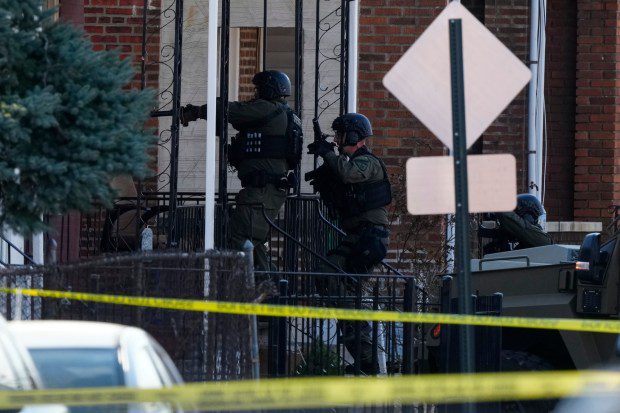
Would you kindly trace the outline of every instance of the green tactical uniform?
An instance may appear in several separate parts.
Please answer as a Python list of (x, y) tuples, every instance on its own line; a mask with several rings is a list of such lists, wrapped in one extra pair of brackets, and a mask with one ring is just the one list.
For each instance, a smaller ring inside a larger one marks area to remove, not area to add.
[[(371, 274), (377, 262), (369, 266), (360, 263), (360, 257), (357, 252), (361, 243), (375, 242), (381, 244), (387, 252), (389, 232), (386, 206), (376, 208), (362, 212), (354, 216), (341, 215), (341, 225), (347, 234), (335, 249), (328, 252), (329, 261), (350, 274), (358, 273)], [(324, 156), (325, 161), (334, 173), (339, 177), (343, 184), (366, 184), (386, 179), (384, 167), (379, 159), (371, 155), (366, 147), (361, 147), (350, 159), (345, 155), (337, 155), (331, 152)], [(362, 282), (362, 296), (371, 296), (373, 286), (362, 278), (353, 277), (327, 276), (328, 296), (356, 296), (357, 282)], [(372, 328), (370, 322), (360, 322), (361, 350), (361, 370), (370, 374), (376, 371), (376, 366), (372, 366)], [(339, 320), (338, 324), (343, 336), (343, 342), (352, 356), (356, 358), (355, 322)], [(334, 269), (324, 263), (322, 271), (334, 273)], [(354, 302), (347, 303), (335, 302), (331, 305), (352, 306)], [(362, 300), (361, 307), (367, 309), (371, 309), (370, 304)]]
[[(274, 183), (268, 183), (263, 187), (246, 186), (236, 195), (236, 208), (231, 217), (231, 226), (230, 247), (241, 250), (246, 239), (250, 239), (254, 245), (254, 257), (256, 269), (260, 271), (266, 271), (270, 269), (269, 260), (265, 245), (269, 231), (269, 225), (263, 216), (262, 205), (266, 215), (271, 220), (275, 219), (284, 203), (287, 195), (287, 189), (278, 188)], [(258, 122), (287, 103), (282, 99), (267, 100), (256, 99), (248, 102), (229, 102), (228, 111), (228, 121), (236, 129), (241, 131), (253, 122)], [(261, 172), (270, 176), (285, 178), (288, 170), (288, 165), (286, 159), (243, 159), (238, 166), (238, 175), (240, 179), (255, 176)], [(266, 135), (285, 135), (288, 123), (286, 111), (282, 112), (262, 125), (252, 128), (253, 131), (260, 132)]]
[(548, 245), (552, 244), (551, 236), (545, 232), (542, 228), (529, 222), (514, 212), (507, 212), (505, 213), (499, 213), (496, 215), (500, 225), (500, 229), (504, 232), (507, 238), (518, 242), (518, 249), (522, 249)]
[[(275, 220), (286, 198), (288, 188), (287, 171), (297, 165), (301, 159), (303, 140), (303, 133), (300, 120), (287, 105), (284, 97), (291, 95), (291, 81), (285, 73), (275, 70), (267, 70), (255, 74), (252, 81), (256, 89), (256, 98), (248, 102), (228, 102), (228, 122), (239, 132), (228, 146), (228, 163), (236, 168), (243, 188), (236, 196), (236, 207), (231, 217), (229, 248), (242, 249), (246, 240), (251, 240), (254, 245), (254, 258), (255, 266), (258, 270), (265, 271), (270, 269), (268, 256), (265, 245), (269, 232), (269, 225), (266, 219)], [(181, 108), (180, 115), (181, 122), (185, 127), (190, 122), (200, 118), (206, 119), (206, 104), (200, 107), (189, 104)], [(216, 113), (220, 115), (221, 103), (218, 99)], [(221, 119), (216, 119), (217, 126), (221, 125)]]
[[(340, 179), (345, 184), (351, 184), (368, 183), (380, 181), (384, 179), (384, 170), (379, 159), (369, 154), (367, 148), (364, 152), (361, 148), (354, 154), (350, 160), (345, 154), (339, 156), (332, 152), (325, 155), (325, 161)], [(363, 212), (353, 217), (344, 218), (341, 223), (344, 230), (348, 232), (356, 228), (362, 224), (372, 224), (382, 226), (387, 226), (388, 222), (386, 206)]]
[(494, 239), (483, 247), (483, 253), (486, 254), (507, 251), (512, 248), (511, 244), (517, 244), (515, 249), (522, 249), (550, 245), (553, 243), (551, 236), (547, 233), (537, 224), (529, 221), (516, 213), (511, 211), (511, 212), (498, 213), (494, 214), (499, 226), (493, 229), (479, 228), (479, 235), (485, 238), (490, 238)]

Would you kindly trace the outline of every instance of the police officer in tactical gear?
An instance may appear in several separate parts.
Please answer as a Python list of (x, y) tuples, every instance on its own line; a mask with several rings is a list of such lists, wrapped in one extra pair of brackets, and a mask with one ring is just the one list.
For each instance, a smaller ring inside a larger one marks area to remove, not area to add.
[[(269, 220), (275, 220), (286, 198), (291, 179), (287, 172), (295, 168), (300, 161), (303, 147), (303, 137), (300, 120), (287, 105), (285, 98), (291, 94), (291, 84), (287, 74), (274, 70), (268, 70), (257, 73), (252, 80), (256, 90), (255, 98), (247, 102), (228, 102), (228, 122), (240, 132), (232, 138), (228, 153), (228, 162), (236, 169), (243, 188), (236, 196), (236, 208), (231, 217), (231, 231), (229, 247), (241, 250), (246, 239), (252, 240), (254, 247), (254, 260), (257, 271), (266, 271), (270, 269), (269, 261), (265, 244), (268, 236), (269, 226), (263, 215), (263, 208)], [(200, 118), (206, 119), (206, 104), (200, 107), (188, 105), (181, 110), (181, 121), (185, 126), (190, 121)]]
[[(322, 139), (308, 145), (309, 153), (323, 157), (324, 163), (314, 176), (310, 175), (311, 182), (329, 208), (334, 211), (347, 235), (334, 249), (328, 252), (328, 260), (349, 274), (368, 274), (386, 255), (389, 237), (387, 207), (392, 201), (391, 188), (386, 168), (383, 162), (369, 151), (366, 145), (366, 139), (372, 135), (372, 129), (369, 121), (363, 114), (349, 113), (335, 119), (331, 127), (335, 132), (335, 141), (339, 149), (339, 156), (334, 151), (334, 145)], [(370, 286), (359, 277), (325, 276), (328, 296), (355, 296), (358, 281), (362, 283), (363, 294), (370, 295)], [(361, 360), (354, 360), (365, 374), (375, 374), (378, 368), (372, 359), (372, 329), (369, 322), (361, 322)], [(343, 342), (352, 356), (356, 358), (355, 322), (339, 321), (339, 327), (343, 335)], [(335, 272), (330, 267), (324, 267), (323, 272)], [(362, 303), (362, 307), (371, 307), (367, 304)], [(344, 305), (340, 302), (332, 305)], [(353, 306), (352, 299), (348, 305)]]
[(534, 195), (528, 194), (519, 194), (517, 197), (517, 206), (514, 212), (493, 213), (490, 217), (496, 221), (498, 227), (490, 229), (482, 226), (479, 229), (479, 236), (486, 238), (492, 238), (491, 242), (484, 246), (483, 250), (484, 254), (549, 245), (553, 243), (549, 234), (544, 231), (543, 226), (546, 215), (545, 211), (541, 203)]

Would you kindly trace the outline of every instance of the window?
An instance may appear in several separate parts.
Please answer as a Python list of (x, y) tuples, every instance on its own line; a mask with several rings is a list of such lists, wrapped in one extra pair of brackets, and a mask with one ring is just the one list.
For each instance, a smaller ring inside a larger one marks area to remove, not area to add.
[(125, 382), (121, 366), (118, 360), (117, 350), (113, 348), (86, 348), (82, 349), (68, 348), (55, 348), (53, 349), (31, 349), (30, 352), (46, 386), (50, 388), (73, 388), (123, 386)]
[[(294, 107), (295, 95), (296, 92), (294, 88), (295, 82), (295, 29), (292, 27), (271, 27), (267, 29), (267, 42), (265, 55), (266, 63), (265, 68), (268, 70), (280, 70), (288, 75), (292, 85), (292, 95), (286, 99), (290, 106)], [(262, 49), (260, 55), (262, 61)], [(263, 45), (261, 43), (261, 50)]]

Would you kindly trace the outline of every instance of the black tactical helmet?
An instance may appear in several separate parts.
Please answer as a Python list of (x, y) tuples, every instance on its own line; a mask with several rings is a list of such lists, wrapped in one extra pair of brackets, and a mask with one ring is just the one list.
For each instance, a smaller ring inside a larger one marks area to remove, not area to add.
[(515, 210), (515, 213), (525, 219), (530, 221), (534, 223), (539, 223), (539, 218), (547, 215), (541, 203), (535, 195), (525, 193), (517, 195), (517, 206)]
[(285, 73), (275, 70), (269, 70), (256, 73), (251, 82), (256, 86), (259, 98), (269, 100), (292, 95), (291, 94), (291, 83), (288, 77)]
[(373, 135), (373, 134), (370, 122), (366, 116), (358, 113), (350, 113), (339, 116), (332, 122), (332, 129), (336, 132), (340, 132), (345, 134), (345, 138), (343, 146), (356, 145), (361, 140)]

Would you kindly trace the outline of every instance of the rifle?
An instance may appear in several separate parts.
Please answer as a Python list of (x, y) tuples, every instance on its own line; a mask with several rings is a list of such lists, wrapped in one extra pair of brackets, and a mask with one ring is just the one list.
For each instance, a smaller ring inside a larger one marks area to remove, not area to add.
[[(318, 121), (318, 118), (314, 117), (312, 121), (313, 126), (314, 138), (314, 142), (320, 141), (324, 141), (331, 136), (322, 132), (321, 127)], [(306, 182), (313, 180), (319, 175), (321, 167), (316, 167), (316, 161), (317, 157), (315, 154), (315, 169), (306, 173), (304, 176)]]
[(317, 118), (313, 118), (312, 123), (313, 123), (314, 139), (315, 141), (326, 140), (326, 138), (332, 136), (322, 132), (321, 127), (319, 123)]

